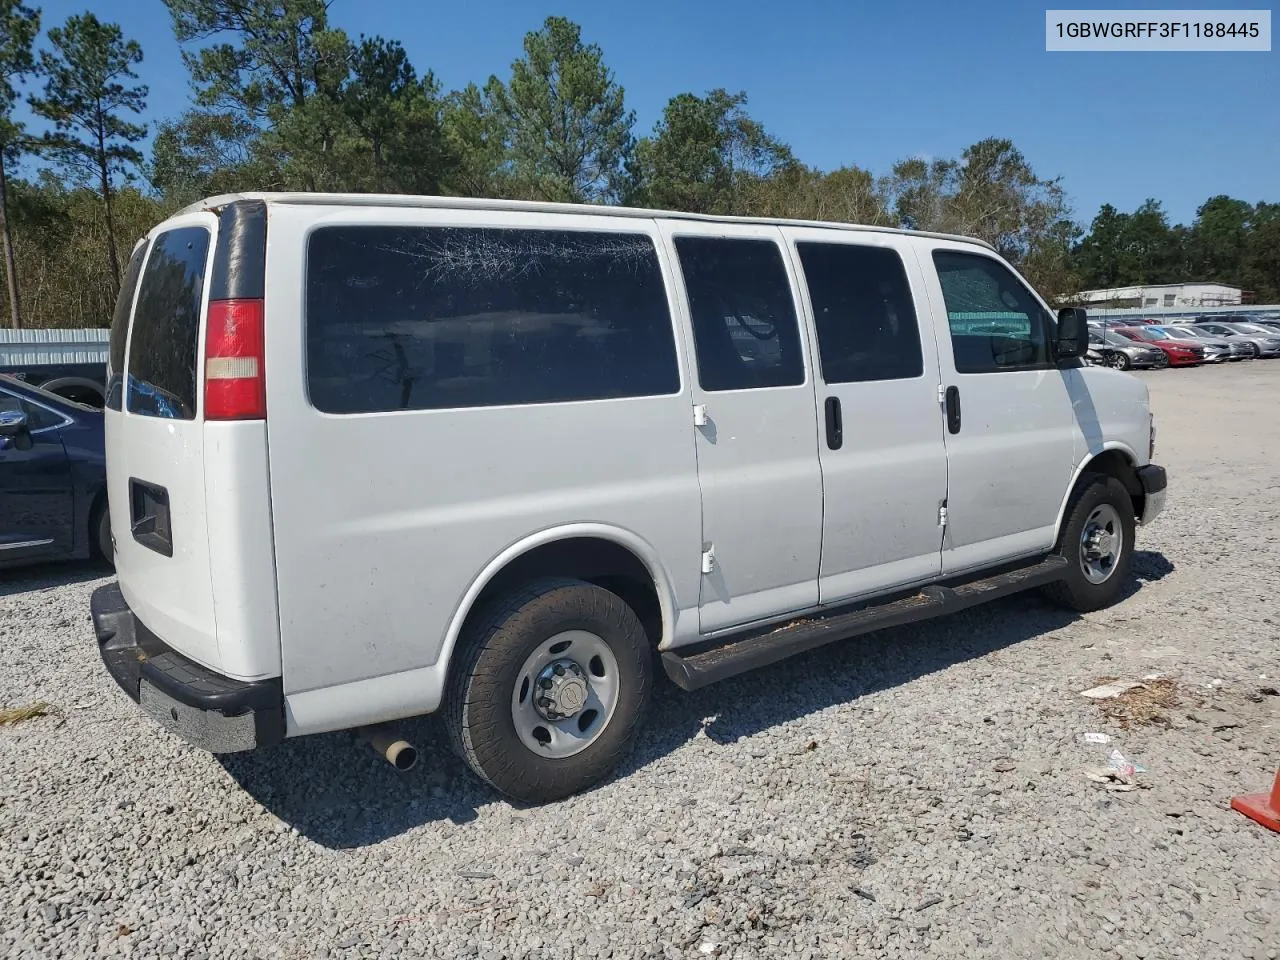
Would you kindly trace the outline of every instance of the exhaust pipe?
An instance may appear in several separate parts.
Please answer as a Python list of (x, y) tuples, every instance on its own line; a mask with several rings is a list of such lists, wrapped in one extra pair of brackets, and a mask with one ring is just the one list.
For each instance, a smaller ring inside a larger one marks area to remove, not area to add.
[(410, 771), (416, 766), (418, 758), (417, 749), (407, 741), (398, 737), (394, 730), (386, 726), (379, 726), (362, 729), (362, 734), (374, 751), (380, 755), (399, 771), (404, 772)]

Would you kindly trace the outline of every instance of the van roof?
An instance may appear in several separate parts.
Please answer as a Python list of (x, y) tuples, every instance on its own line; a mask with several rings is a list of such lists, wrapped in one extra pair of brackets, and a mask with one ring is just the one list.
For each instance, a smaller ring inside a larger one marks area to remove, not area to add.
[(760, 217), (724, 216), (619, 206), (478, 198), (411, 195), (286, 192), (247, 192), (213, 196), (190, 205), (179, 212), (188, 213), (217, 209), (238, 200), (260, 200), (271, 204), (458, 209), (481, 210), (503, 210), (542, 213), (570, 213), (628, 218), (687, 220), (695, 221), (817, 227), (874, 233), (885, 233), (928, 237), (974, 244), (996, 252), (992, 245), (980, 239), (944, 233), (836, 222)]

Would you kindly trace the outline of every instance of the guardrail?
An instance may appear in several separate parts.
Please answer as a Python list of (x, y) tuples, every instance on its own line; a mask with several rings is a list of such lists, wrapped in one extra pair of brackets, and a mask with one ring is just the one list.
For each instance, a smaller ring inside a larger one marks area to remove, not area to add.
[(1083, 305), (1091, 319), (1104, 320), (1108, 323), (1128, 319), (1149, 317), (1173, 321), (1211, 315), (1237, 315), (1248, 314), (1267, 319), (1280, 319), (1280, 305), (1254, 305), (1188, 308), (1184, 307), (1110, 308), (1100, 308)]
[(46, 329), (0, 330), (0, 366), (28, 366), (106, 363), (108, 355), (109, 330), (104, 328), (83, 329)]

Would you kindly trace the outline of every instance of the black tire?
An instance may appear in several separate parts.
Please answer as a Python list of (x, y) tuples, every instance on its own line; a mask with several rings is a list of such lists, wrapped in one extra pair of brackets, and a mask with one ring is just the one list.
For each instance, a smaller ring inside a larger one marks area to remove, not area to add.
[[(1126, 488), (1115, 478), (1099, 474), (1084, 474), (1066, 511), (1066, 517), (1055, 552), (1068, 560), (1067, 572), (1063, 580), (1045, 587), (1044, 593), (1051, 601), (1074, 611), (1087, 612), (1104, 608), (1115, 602), (1128, 577), (1132, 561), (1136, 525), (1132, 501)], [(1087, 522), (1094, 511), (1103, 506), (1110, 506), (1118, 517), (1122, 537), (1120, 548), (1105, 580), (1099, 583), (1092, 582), (1087, 575), (1081, 543)]]
[(110, 518), (105, 494), (97, 500), (91, 515), (90, 529), (91, 547), (94, 556), (99, 559), (114, 567), (113, 548), (110, 525)]
[(1130, 369), (1132, 365), (1131, 359), (1123, 352), (1117, 351), (1112, 358), (1111, 366), (1115, 369), (1126, 371)]
[[(561, 799), (596, 784), (608, 776), (631, 751), (640, 729), (653, 684), (653, 653), (644, 629), (632, 608), (612, 592), (580, 580), (550, 579), (537, 581), (495, 603), (464, 632), (445, 696), (442, 714), (454, 749), (481, 780), (515, 801), (538, 804)], [(587, 630), (602, 639), (616, 658), (620, 680), (617, 706), (591, 745), (571, 756), (556, 758), (536, 755), (517, 735), (511, 699), (526, 659), (547, 639), (569, 630)]]

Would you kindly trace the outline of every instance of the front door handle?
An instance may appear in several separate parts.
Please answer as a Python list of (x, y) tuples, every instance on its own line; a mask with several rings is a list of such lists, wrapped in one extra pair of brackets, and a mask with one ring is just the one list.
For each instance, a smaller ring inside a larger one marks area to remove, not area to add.
[(829, 449), (834, 450), (840, 449), (842, 445), (842, 413), (839, 398), (832, 396), (826, 399), (825, 404), (826, 437)]
[(958, 387), (954, 386), (948, 386), (945, 392), (945, 403), (948, 429), (951, 434), (959, 433), (961, 426), (961, 418), (960, 399)]

